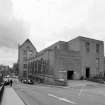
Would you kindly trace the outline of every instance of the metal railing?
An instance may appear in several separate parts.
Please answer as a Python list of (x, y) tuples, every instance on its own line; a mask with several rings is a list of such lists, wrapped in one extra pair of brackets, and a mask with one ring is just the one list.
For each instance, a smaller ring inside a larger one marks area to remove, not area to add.
[(1, 87), (0, 92), (0, 105), (1, 105), (2, 100), (3, 96), (4, 88), (4, 83)]

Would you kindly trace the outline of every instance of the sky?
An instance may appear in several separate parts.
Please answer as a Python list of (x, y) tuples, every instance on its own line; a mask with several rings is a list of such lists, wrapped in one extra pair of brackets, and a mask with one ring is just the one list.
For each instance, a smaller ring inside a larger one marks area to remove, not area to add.
[(11, 65), (15, 62), (17, 62), (18, 54), (18, 44), (22, 44), (28, 37), (30, 39), (38, 51), (39, 51), (52, 44), (60, 40), (64, 41), (68, 41), (78, 36), (83, 36), (105, 41), (105, 0), (0, 0), (0, 64)]

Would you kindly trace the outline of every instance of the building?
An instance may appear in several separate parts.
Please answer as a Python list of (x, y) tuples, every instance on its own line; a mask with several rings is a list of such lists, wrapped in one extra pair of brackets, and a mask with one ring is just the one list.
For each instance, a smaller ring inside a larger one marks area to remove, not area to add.
[(23, 44), (18, 46), (18, 59), (19, 73), (19, 79), (22, 79), (27, 77), (28, 73), (27, 71), (28, 71), (27, 65), (27, 61), (35, 56), (37, 52), (35, 48), (29, 39), (27, 39)]
[(1, 65), (0, 66), (0, 74), (4, 75), (2, 76), (7, 76), (9, 73), (9, 66)]
[(104, 57), (104, 77), (105, 75), (105, 55)]
[(28, 66), (29, 78), (33, 79), (38, 80), (38, 79), (43, 82), (44, 80), (44, 82), (49, 81), (49, 82), (52, 81), (52, 83), (53, 83), (58, 80), (62, 80), (65, 81), (71, 79), (77, 79), (79, 75), (78, 75), (80, 71), (80, 53), (77, 51), (73, 51), (68, 49), (68, 43), (66, 42), (60, 41), (47, 48), (38, 53), (36, 57), (33, 58), (28, 61)]
[[(80, 36), (76, 38), (67, 42), (62, 41), (58, 41), (58, 42), (39, 52), (37, 52), (35, 48), (29, 40), (27, 40), (20, 46), (19, 47), (19, 57), (18, 61), (19, 67), (19, 76), (22, 78), (27, 78), (32, 79), (36, 81), (54, 83), (60, 81), (66, 81), (72, 79), (80, 79), (81, 77), (88, 78), (93, 77), (100, 73), (104, 71), (104, 42), (102, 41), (97, 40), (83, 37)], [(31, 51), (29, 49), (27, 53), (27, 47), (30, 47)], [(31, 53), (31, 57), (30, 55)]]
[(15, 76), (18, 76), (19, 74), (18, 63), (14, 63), (12, 68)]
[(74, 50), (76, 51), (80, 51), (81, 63), (81, 70), (80, 75), (81, 75), (85, 78), (93, 77), (97, 75), (101, 72), (104, 72), (104, 42), (102, 41), (97, 40), (83, 37), (81, 36), (78, 37), (68, 42), (69, 48)]

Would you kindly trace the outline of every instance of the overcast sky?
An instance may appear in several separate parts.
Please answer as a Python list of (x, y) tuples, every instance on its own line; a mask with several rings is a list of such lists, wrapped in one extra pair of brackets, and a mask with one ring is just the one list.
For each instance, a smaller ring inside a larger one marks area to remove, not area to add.
[(11, 64), (17, 61), (17, 47), (18, 43), (20, 44), (24, 42), (26, 38), (30, 38), (30, 39), (35, 46), (38, 51), (46, 47), (59, 40), (68, 41), (80, 35), (105, 41), (105, 0), (0, 0), (0, 64), (6, 64), (13, 65)]

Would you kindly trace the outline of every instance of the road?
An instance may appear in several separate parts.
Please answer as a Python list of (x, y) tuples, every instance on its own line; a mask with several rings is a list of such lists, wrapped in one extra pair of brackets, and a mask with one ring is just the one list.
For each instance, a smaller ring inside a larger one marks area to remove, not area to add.
[(70, 81), (70, 85), (66, 87), (58, 87), (42, 85), (33, 85), (21, 84), (17, 84), (13, 86), (13, 87), (16, 92), (24, 102), (27, 105), (105, 105), (105, 85), (101, 84), (94, 83), (85, 81), (84, 82), (80, 81), (78, 82)]

